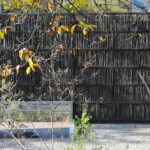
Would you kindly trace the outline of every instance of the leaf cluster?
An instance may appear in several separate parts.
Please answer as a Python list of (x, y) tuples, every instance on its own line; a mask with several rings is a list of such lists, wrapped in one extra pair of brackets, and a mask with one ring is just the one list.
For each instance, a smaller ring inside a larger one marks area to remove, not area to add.
[(71, 146), (70, 148), (68, 147), (64, 150), (85, 150), (85, 147), (84, 149), (83, 144), (87, 143), (94, 140), (95, 139), (97, 139), (96, 135), (94, 133), (90, 133), (91, 131), (93, 132), (92, 129), (96, 127), (95, 126), (90, 124), (89, 122), (92, 117), (87, 114), (87, 107), (85, 106), (83, 107), (83, 111), (80, 119), (78, 116), (75, 116), (75, 127), (74, 136), (72, 137), (72, 141), (77, 143), (76, 144), (73, 149)]

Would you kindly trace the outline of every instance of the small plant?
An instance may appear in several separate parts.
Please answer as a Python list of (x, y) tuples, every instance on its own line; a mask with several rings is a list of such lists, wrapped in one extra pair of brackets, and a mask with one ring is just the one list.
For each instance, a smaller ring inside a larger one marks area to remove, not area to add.
[(75, 116), (75, 125), (74, 136), (72, 138), (72, 142), (75, 142), (76, 144), (76, 145), (72, 147), (68, 147), (63, 150), (85, 150), (85, 147), (84, 149), (83, 144), (87, 143), (95, 139), (97, 139), (96, 135), (93, 133), (92, 129), (96, 127), (95, 126), (90, 124), (89, 122), (92, 117), (87, 114), (87, 107), (85, 106), (83, 107), (83, 111), (80, 119), (78, 116)]

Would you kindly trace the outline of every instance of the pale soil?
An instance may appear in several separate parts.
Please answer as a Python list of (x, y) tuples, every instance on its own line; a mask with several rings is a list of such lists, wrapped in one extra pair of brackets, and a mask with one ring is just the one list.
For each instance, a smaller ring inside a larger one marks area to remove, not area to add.
[[(97, 148), (101, 146), (102, 145), (103, 146), (103, 150), (150, 150), (150, 124), (97, 124), (95, 129), (95, 134), (96, 134), (98, 138), (99, 139), (95, 141), (87, 144), (85, 144), (85, 150), (92, 150), (92, 148)], [(52, 140), (50, 139), (43, 139), (46, 144), (46, 145), (39, 139), (18, 139), (24, 146), (27, 150), (52, 150), (53, 145), (54, 146), (54, 150), (63, 150), (63, 148), (69, 146), (73, 146), (70, 139), (64, 138), (66, 139), (54, 139), (54, 144), (52, 144)], [(14, 140), (12, 139), (0, 139), (0, 150), (21, 150)]]

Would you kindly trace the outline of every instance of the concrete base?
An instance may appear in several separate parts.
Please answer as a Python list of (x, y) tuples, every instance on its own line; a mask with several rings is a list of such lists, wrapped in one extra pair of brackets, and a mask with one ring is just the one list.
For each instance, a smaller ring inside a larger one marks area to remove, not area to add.
[(36, 122), (32, 123), (20, 123), (22, 124), (27, 127), (21, 128), (13, 127), (15, 128), (7, 127), (0, 125), (0, 138), (12, 138), (12, 133), (15, 137), (19, 138), (23, 138), (21, 137), (28, 138), (53, 138), (68, 138), (71, 136), (69, 135), (73, 133), (73, 127), (74, 127), (73, 123), (67, 122), (57, 122), (53, 123), (53, 126), (51, 123), (43, 122)]

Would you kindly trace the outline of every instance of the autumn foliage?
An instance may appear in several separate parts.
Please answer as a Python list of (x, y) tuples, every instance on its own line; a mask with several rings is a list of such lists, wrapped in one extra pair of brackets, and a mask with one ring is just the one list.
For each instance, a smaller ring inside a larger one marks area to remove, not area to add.
[[(54, 16), (53, 21), (51, 22), (49, 22), (49, 28), (43, 31), (50, 36), (51, 36), (55, 33), (59, 34), (57, 35), (61, 35), (65, 32), (71, 33), (69, 34), (72, 36), (73, 36), (77, 27), (80, 27), (82, 30), (83, 36), (86, 36), (90, 30), (93, 31), (95, 30), (93, 29), (98, 27), (96, 26), (91, 24), (87, 24), (82, 21), (79, 22), (79, 24), (75, 24), (70, 27), (67, 26), (62, 24), (60, 26), (59, 21), (65, 17), (63, 16)], [(31, 72), (31, 71), (35, 72), (37, 70), (34, 68), (38, 68), (40, 67), (38, 63), (35, 60), (36, 57), (32, 51), (28, 50), (28, 48), (24, 48), (20, 50), (19, 51), (19, 57), (21, 61), (28, 65), (28, 66), (26, 69), (26, 73), (28, 76)], [(11, 5), (16, 8), (19, 9), (23, 6), (22, 5), (23, 2), (24, 3), (30, 6), (35, 5), (39, 5), (40, 3), (40, 1), (38, 0), (34, 0), (24, 1), (23, 0), (21, 4), (21, 1), (11, 0)], [(6, 65), (3, 70), (1, 74), (2, 77), (6, 77), (10, 75), (13, 70), (15, 70), (17, 75), (18, 73), (19, 75), (19, 69), (25, 65), (22, 65), (18, 64), (17, 66), (13, 68), (13, 67)], [(10, 28), (12, 28), (11, 26), (7, 26), (0, 29), (0, 37), (3, 41), (8, 32), (6, 31)], [(47, 5), (47, 7), (52, 14), (54, 14), (54, 5), (50, 0)], [(10, 21), (14, 23), (18, 16), (18, 15), (19, 14), (12, 13), (10, 17)], [(64, 49), (63, 44), (59, 44), (61, 45), (56, 46), (55, 50), (57, 51), (55, 52), (60, 52)], [(91, 65), (91, 62), (85, 60), (83, 63), (84, 70), (85, 69), (86, 69), (88, 65)], [(76, 1), (74, 3), (70, 4), (70, 8), (71, 10), (73, 6), (74, 7), (76, 8), (76, 6), (80, 5), (80, 2)], [(76, 56), (76, 52), (75, 48), (72, 49), (68, 51), (72, 54), (74, 55), (72, 56)], [(100, 42), (104, 42), (104, 37), (103, 39), (102, 34), (99, 38)], [(83, 0), (82, 5), (87, 5), (86, 1), (84, 1)]]

